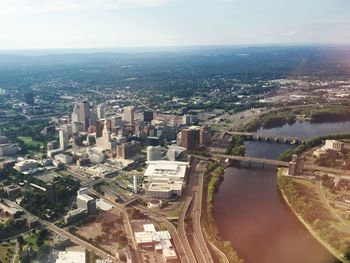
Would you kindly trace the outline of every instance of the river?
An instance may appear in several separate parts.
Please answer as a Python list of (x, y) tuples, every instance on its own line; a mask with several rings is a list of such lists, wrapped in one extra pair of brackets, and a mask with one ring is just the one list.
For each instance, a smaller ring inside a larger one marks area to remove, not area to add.
[[(231, 241), (234, 248), (247, 263), (328, 263), (335, 262), (334, 257), (322, 246), (317, 242), (292, 213), (280, 195), (277, 187), (276, 174), (276, 168), (270, 167), (262, 169), (257, 164), (255, 168), (227, 168), (224, 180), (214, 200), (214, 214), (221, 235), (223, 239)], [(283, 127), (257, 131), (266, 134), (277, 135), (294, 136), (305, 138), (350, 131), (350, 122), (314, 124), (306, 122), (297, 122), (292, 125), (285, 124)], [(283, 144), (246, 141), (246, 156), (261, 157), (276, 159), (279, 154), (295, 146)]]

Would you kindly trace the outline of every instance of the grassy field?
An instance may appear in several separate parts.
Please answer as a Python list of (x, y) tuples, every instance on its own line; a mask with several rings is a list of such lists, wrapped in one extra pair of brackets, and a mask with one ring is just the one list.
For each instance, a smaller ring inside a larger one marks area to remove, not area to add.
[(20, 136), (17, 138), (19, 139), (29, 146), (32, 147), (38, 147), (36, 146), (42, 147), (40, 146), (44, 147), (44, 143), (43, 142), (39, 142), (32, 139), (32, 137), (28, 137)]
[(15, 252), (15, 248), (16, 246), (15, 242), (2, 242), (0, 246), (0, 261), (3, 262), (10, 262), (12, 260), (12, 256), (13, 256)]
[[(318, 181), (309, 180), (298, 178), (284, 177), (279, 174), (278, 177), (280, 189), (282, 188), (285, 195), (296, 214), (304, 223), (313, 235), (317, 239), (330, 251), (340, 259), (344, 260), (344, 262), (349, 262), (343, 256), (350, 246), (350, 229), (342, 223), (338, 216), (333, 212), (334, 208), (329, 204), (329, 200), (324, 200), (322, 193), (324, 189)], [(285, 182), (290, 182), (286, 184)]]

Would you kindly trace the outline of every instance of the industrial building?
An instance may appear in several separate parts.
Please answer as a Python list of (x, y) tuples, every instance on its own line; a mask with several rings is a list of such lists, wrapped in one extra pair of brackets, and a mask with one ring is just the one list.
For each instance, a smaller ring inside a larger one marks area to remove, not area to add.
[(151, 161), (147, 162), (148, 166), (144, 174), (144, 178), (143, 187), (145, 189), (147, 196), (154, 198), (163, 199), (167, 199), (180, 197), (182, 193), (184, 187), (185, 181), (188, 171), (188, 162), (166, 161)]

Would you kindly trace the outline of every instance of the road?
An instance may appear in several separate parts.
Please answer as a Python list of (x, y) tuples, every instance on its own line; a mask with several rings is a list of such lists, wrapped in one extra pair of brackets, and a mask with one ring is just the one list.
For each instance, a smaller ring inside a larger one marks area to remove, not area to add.
[(191, 262), (196, 263), (197, 261), (194, 255), (191, 247), (187, 237), (185, 220), (187, 212), (191, 204), (193, 199), (192, 196), (186, 197), (183, 208), (181, 211), (178, 221), (178, 229), (179, 237), (183, 240), (183, 244), (187, 252), (187, 256), (190, 261)]
[(197, 185), (194, 192), (194, 198), (193, 209), (191, 212), (192, 219), (194, 232), (194, 239), (197, 247), (199, 248), (195, 250), (196, 257), (197, 255), (198, 262), (203, 262), (214, 263), (213, 259), (210, 252), (205, 239), (202, 228), (201, 219), (202, 212), (203, 194), (204, 174), (200, 169), (202, 166), (207, 164), (201, 162), (197, 164), (195, 160), (193, 165), (194, 171), (192, 170), (190, 176), (195, 176), (197, 179)]

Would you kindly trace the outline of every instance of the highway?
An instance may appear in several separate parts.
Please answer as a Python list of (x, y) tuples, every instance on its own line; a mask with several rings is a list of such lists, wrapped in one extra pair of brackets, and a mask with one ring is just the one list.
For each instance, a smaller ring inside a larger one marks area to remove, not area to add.
[(194, 192), (195, 196), (194, 197), (193, 209), (191, 213), (194, 231), (194, 239), (196, 244), (199, 248), (200, 253), (197, 258), (199, 262), (203, 262), (214, 263), (214, 262), (208, 247), (203, 233), (201, 221), (202, 210), (203, 196), (204, 173), (200, 170), (197, 170), (204, 164), (200, 163), (196, 166), (194, 162), (193, 166), (195, 169), (191, 175), (192, 176), (196, 176), (197, 180), (197, 186)]
[(183, 244), (187, 252), (187, 256), (191, 263), (192, 261), (193, 263), (197, 262), (197, 261), (194, 255), (191, 247), (187, 237), (186, 227), (185, 220), (187, 212), (191, 204), (193, 199), (192, 196), (190, 196), (186, 198), (184, 202), (184, 206), (182, 210), (181, 211), (178, 221), (178, 227), (179, 237), (183, 240)]

